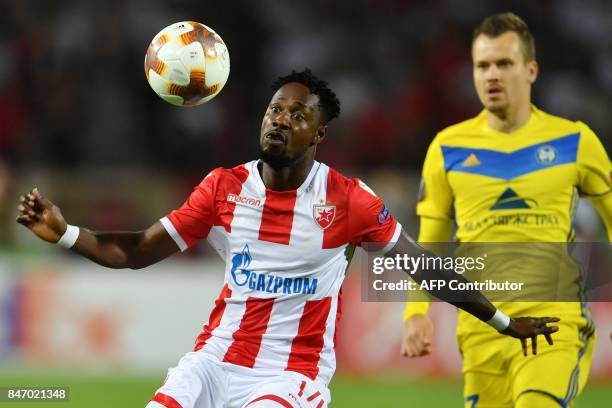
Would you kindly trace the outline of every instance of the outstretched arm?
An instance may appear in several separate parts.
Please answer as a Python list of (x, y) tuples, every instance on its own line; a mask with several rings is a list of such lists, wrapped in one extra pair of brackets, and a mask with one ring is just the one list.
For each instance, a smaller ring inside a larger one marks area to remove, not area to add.
[[(523, 317), (511, 318), (505, 328), (495, 323), (500, 313), (480, 291), (474, 290), (467, 290), (462, 293), (462, 299), (457, 301), (457, 294), (452, 292), (446, 284), (444, 288), (428, 291), (434, 296), (466, 311), (484, 322), (494, 325), (503, 334), (521, 339), (525, 355), (528, 348), (524, 339), (531, 338), (534, 355), (536, 351), (536, 339), (538, 335), (544, 335), (549, 343), (552, 344), (551, 334), (559, 330), (557, 326), (547, 326), (547, 323), (559, 321), (559, 318), (545, 317), (537, 318)], [(398, 254), (402, 256), (406, 254), (410, 257), (418, 257), (424, 253), (432, 257), (436, 256), (422, 248), (403, 231), (397, 243), (387, 256), (393, 257)], [(421, 269), (410, 276), (418, 283), (426, 279), (438, 279), (449, 281), (454, 279), (460, 282), (468, 282), (462, 275), (445, 269), (427, 270), (429, 276), (425, 277)]]
[[(78, 238), (71, 249), (101, 265), (112, 268), (129, 268), (136, 269), (145, 267), (164, 259), (180, 249), (159, 221), (143, 231), (131, 232), (98, 232), (80, 228)], [(21, 203), (18, 208), (19, 214), (16, 221), (25, 226), (41, 239), (53, 243), (57, 243), (67, 230), (68, 225), (64, 219), (59, 208), (46, 198), (40, 195), (36, 187), (30, 193), (20, 197)]]

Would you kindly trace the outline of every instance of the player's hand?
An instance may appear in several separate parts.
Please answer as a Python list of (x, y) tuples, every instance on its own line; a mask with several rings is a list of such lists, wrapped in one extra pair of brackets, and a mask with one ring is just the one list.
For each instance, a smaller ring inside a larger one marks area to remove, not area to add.
[(520, 339), (524, 356), (528, 355), (527, 339), (531, 338), (532, 346), (532, 353), (533, 355), (537, 354), (537, 336), (543, 334), (547, 341), (551, 346), (553, 343), (551, 334), (558, 331), (558, 326), (547, 326), (548, 323), (558, 322), (560, 319), (556, 317), (543, 317), (539, 318), (525, 317), (519, 317), (517, 318), (511, 318), (509, 327), (499, 333), (501, 333)]
[(401, 346), (401, 356), (418, 357), (425, 356), (431, 353), (432, 349), (433, 323), (427, 315), (421, 314), (417, 314), (406, 320)]
[(20, 197), (21, 204), (18, 207), (19, 214), (15, 221), (25, 226), (41, 239), (55, 244), (65, 232), (67, 228), (67, 224), (57, 206), (47, 199), (41, 196), (36, 187), (30, 192)]

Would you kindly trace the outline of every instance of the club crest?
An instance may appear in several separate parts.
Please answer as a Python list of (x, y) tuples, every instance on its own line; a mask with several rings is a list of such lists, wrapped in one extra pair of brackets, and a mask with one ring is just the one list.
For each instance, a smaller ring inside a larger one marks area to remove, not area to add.
[(324, 205), (320, 204), (313, 206), (313, 216), (316, 223), (324, 230), (328, 228), (333, 222), (335, 218), (336, 212), (336, 206), (332, 205)]

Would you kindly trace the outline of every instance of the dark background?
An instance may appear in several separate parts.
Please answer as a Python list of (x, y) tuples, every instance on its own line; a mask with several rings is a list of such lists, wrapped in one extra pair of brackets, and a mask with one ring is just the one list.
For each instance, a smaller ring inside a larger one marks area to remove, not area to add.
[[(534, 104), (548, 112), (586, 123), (598, 134), (609, 152), (612, 144), (612, 3), (605, 1), (444, 1), (426, 2), (394, 0), (372, 1), (173, 1), (143, 0), (87, 1), (48, 1), (0, 2), (0, 243), (15, 246), (28, 239), (13, 223), (18, 195), (36, 185), (61, 206), (70, 223), (100, 228), (144, 228), (181, 203), (191, 189), (210, 169), (219, 166), (230, 167), (254, 158), (261, 119), (272, 92), (270, 82), (293, 69), (309, 67), (338, 93), (342, 104), (341, 119), (331, 122), (327, 139), (319, 150), (317, 158), (351, 176), (361, 176), (388, 202), (395, 213), (414, 232), (414, 203), (419, 174), (426, 148), (438, 130), (479, 113), (480, 108), (471, 79), (470, 43), (473, 28), (488, 14), (511, 10), (526, 20), (535, 36), (540, 76), (534, 87)], [(227, 85), (214, 100), (193, 109), (175, 107), (159, 99), (147, 84), (143, 67), (144, 54), (151, 39), (161, 28), (180, 20), (196, 20), (211, 27), (222, 36), (230, 51), (231, 71)]]

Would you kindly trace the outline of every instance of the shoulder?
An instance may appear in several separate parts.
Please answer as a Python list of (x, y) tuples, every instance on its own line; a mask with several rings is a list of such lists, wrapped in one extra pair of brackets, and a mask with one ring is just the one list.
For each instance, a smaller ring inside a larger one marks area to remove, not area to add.
[(555, 115), (546, 112), (539, 109), (534, 106), (533, 108), (533, 112), (538, 118), (540, 123), (548, 128), (552, 128), (556, 130), (556, 132), (563, 133), (581, 133), (586, 130), (591, 132), (589, 128), (583, 122), (579, 121), (575, 121)]
[(352, 179), (344, 175), (334, 168), (328, 167), (327, 178), (327, 183), (328, 189), (338, 190), (342, 192), (347, 193), (350, 189), (356, 179)]
[(601, 143), (599, 139), (592, 129), (585, 123), (579, 120), (575, 121), (547, 113), (541, 110), (535, 109), (540, 118), (542, 125), (554, 132), (553, 133), (570, 136), (577, 136), (582, 150), (587, 146), (591, 146), (598, 147)]
[(471, 135), (480, 130), (486, 122), (486, 112), (483, 110), (476, 116), (466, 120), (447, 127), (440, 131), (433, 140), (432, 144), (438, 144), (451, 143), (455, 138), (459, 138), (467, 134)]
[(364, 194), (375, 197), (376, 195), (360, 178), (350, 178), (342, 174), (338, 171), (330, 167), (328, 172), (327, 181), (328, 189), (333, 189), (336, 193), (342, 193), (350, 200), (354, 195), (361, 196)]
[(231, 168), (218, 167), (210, 171), (201, 181), (200, 185), (209, 183), (218, 184), (234, 183), (238, 180), (241, 184), (248, 178), (249, 172), (247, 168), (247, 164), (241, 164)]

